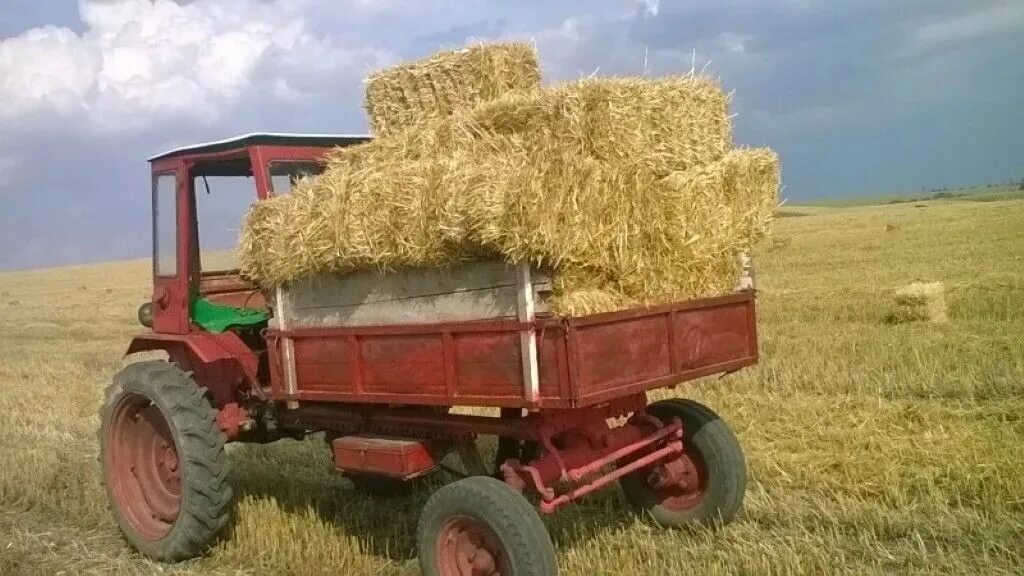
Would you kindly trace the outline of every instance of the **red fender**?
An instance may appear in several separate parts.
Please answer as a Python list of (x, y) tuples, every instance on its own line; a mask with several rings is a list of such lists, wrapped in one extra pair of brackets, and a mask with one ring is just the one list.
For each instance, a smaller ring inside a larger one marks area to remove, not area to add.
[(193, 332), (184, 335), (152, 333), (140, 335), (134, 338), (125, 355), (148, 350), (166, 350), (171, 360), (192, 373), (198, 384), (209, 389), (214, 405), (218, 408), (238, 401), (237, 392), (240, 387), (248, 387), (259, 399), (264, 397), (257, 376), (259, 358), (235, 333), (227, 332), (217, 334), (205, 332)]

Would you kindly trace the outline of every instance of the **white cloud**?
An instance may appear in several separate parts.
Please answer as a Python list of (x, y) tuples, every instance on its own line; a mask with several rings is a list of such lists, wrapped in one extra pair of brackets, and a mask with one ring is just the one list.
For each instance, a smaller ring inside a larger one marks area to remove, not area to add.
[(48, 110), (64, 115), (83, 112), (83, 99), (90, 92), (93, 79), (102, 65), (99, 51), (69, 29), (47, 26), (30, 30), (22, 35), (0, 42), (0, 99), (5, 103), (0, 109), (0, 120), (7, 118), (18, 118), (44, 110)]
[(137, 129), (161, 120), (211, 121), (229, 110), (257, 85), (267, 86), (266, 93), (299, 97), (312, 86), (302, 78), (310, 68), (322, 74), (362, 75), (365, 61), (377, 61), (386, 58), (376, 52), (363, 50), (345, 51), (310, 33), (302, 2), (268, 2), (264, 0), (200, 0), (186, 5), (168, 0), (80, 0), (79, 11), (86, 30), (80, 35), (66, 28), (40, 27), (0, 42), (0, 102), (0, 128), (32, 128), (48, 122), (53, 126), (78, 125), (97, 132)]
[(660, 6), (660, 0), (637, 0), (639, 4), (643, 5), (645, 9), (646, 13), (654, 16), (658, 15), (659, 10)]

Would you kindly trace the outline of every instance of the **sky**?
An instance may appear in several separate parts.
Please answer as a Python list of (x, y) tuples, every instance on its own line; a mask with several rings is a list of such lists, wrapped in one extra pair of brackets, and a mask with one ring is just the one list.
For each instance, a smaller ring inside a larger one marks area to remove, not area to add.
[(335, 0), (0, 0), (0, 270), (149, 256), (150, 250), (150, 184), (147, 156), (177, 146), (256, 131), (338, 133), (366, 132), (361, 80), (369, 73), (397, 62), (478, 41), (522, 38), (536, 44), (547, 84), (590, 75), (657, 75), (702, 70), (715, 76), (731, 91), (736, 143), (774, 148), (782, 157), (784, 197), (795, 200), (1024, 179), (1024, 1), (1009, 0)]

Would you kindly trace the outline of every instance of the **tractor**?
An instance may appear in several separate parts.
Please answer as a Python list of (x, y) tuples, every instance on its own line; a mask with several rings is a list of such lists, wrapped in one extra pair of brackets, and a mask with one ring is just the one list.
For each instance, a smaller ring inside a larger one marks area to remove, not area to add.
[[(441, 460), (452, 453), (461, 457), (465, 477), (441, 486), (426, 502), (415, 530), (420, 565), (425, 575), (556, 575), (555, 548), (541, 518), (599, 489), (618, 483), (632, 510), (667, 528), (725, 525), (740, 512), (746, 484), (744, 456), (735, 435), (714, 411), (692, 400), (677, 398), (648, 402), (648, 392), (749, 367), (758, 361), (754, 290), (749, 285), (723, 296), (588, 316), (558, 317), (545, 307), (551, 286), (542, 272), (522, 263), (478, 262), (445, 270), (365, 271), (320, 277), (271, 288), (256, 286), (217, 247), (225, 227), (206, 223), (205, 213), (239, 220), (252, 203), (288, 194), (298, 181), (321, 174), (330, 150), (367, 141), (369, 136), (253, 134), (181, 148), (149, 158), (152, 171), (152, 298), (138, 310), (143, 330), (127, 347), (129, 359), (108, 388), (101, 411), (100, 460), (111, 510), (128, 543), (150, 558), (171, 563), (204, 554), (226, 534), (233, 510), (227, 442), (265, 442), (323, 434), (336, 469), (372, 498), (392, 492), (442, 468)], [(497, 438), (497, 455), (485, 463), (476, 440), (488, 436)]]

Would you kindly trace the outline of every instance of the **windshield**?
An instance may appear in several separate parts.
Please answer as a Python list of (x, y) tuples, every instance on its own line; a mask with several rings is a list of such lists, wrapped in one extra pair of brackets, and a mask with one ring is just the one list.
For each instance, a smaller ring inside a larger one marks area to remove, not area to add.
[(272, 192), (274, 196), (281, 196), (289, 194), (297, 183), (304, 179), (315, 180), (317, 176), (323, 172), (325, 166), (319, 163), (307, 161), (272, 162), (269, 169)]
[(239, 240), (241, 226), (250, 207), (256, 199), (255, 185), (252, 176), (245, 175), (219, 176), (196, 176), (193, 180), (193, 185), (197, 223), (200, 270), (205, 273), (233, 271), (239, 267), (236, 250)]

